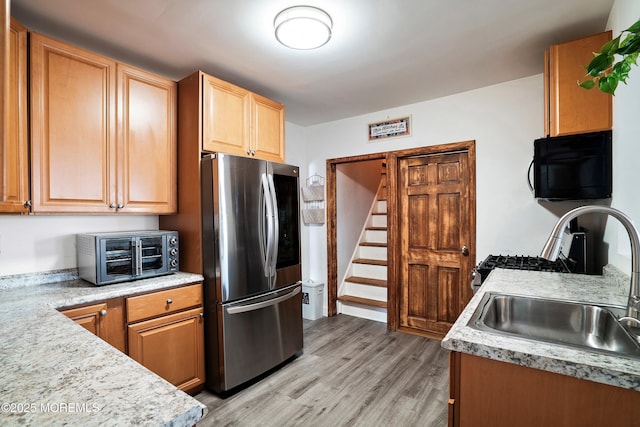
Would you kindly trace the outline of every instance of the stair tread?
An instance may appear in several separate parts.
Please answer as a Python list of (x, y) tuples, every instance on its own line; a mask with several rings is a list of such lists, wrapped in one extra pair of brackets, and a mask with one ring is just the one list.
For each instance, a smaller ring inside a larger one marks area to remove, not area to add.
[(387, 266), (387, 260), (374, 259), (362, 258), (356, 258), (352, 260), (353, 263), (364, 264), (378, 265), (383, 266)]
[(348, 295), (343, 295), (338, 297), (339, 301), (356, 303), (359, 304), (384, 308), (388, 307), (386, 301), (383, 301), (366, 298), (359, 297)]
[(381, 287), (385, 287), (387, 286), (387, 282), (386, 280), (374, 279), (365, 277), (355, 276), (350, 276), (345, 279), (346, 282), (355, 283), (373, 286)]
[(375, 242), (361, 242), (360, 241), (359, 246), (380, 247), (387, 247), (387, 243)]

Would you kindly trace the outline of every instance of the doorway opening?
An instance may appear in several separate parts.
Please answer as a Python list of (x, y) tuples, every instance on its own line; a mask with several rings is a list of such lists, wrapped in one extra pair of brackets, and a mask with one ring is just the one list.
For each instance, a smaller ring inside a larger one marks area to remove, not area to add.
[[(455, 143), (327, 160), (327, 282), (328, 316), (342, 312), (352, 314), (342, 308), (345, 303), (344, 282), (350, 275), (359, 278), (346, 264), (357, 257), (363, 234), (369, 229), (378, 230), (384, 228), (373, 222), (379, 190), (374, 192), (372, 183), (358, 183), (368, 189), (370, 204), (355, 208), (357, 198), (352, 190), (345, 190), (345, 185), (353, 185), (352, 181), (366, 175), (369, 181), (376, 173), (367, 171), (383, 166), (386, 197), (385, 203), (386, 231), (386, 303), (384, 307), (388, 329), (441, 337), (470, 298), (469, 277), (475, 261), (475, 140)], [(355, 301), (354, 305), (375, 312), (363, 302)], [(354, 226), (356, 218), (360, 218), (361, 227)]]

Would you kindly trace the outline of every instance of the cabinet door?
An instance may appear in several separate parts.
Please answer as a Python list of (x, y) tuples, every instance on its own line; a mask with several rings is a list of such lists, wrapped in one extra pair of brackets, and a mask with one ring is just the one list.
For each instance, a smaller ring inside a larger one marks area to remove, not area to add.
[(114, 212), (116, 200), (115, 193), (115, 154), (115, 88), (116, 67), (115, 61), (32, 32), (31, 43), (31, 112), (32, 200), (34, 212)]
[(12, 18), (9, 33), (8, 103), (6, 127), (6, 138), (0, 140), (0, 212), (23, 213), (28, 213), (28, 174), (27, 119), (27, 61), (26, 57), (27, 43), (27, 29)]
[(596, 89), (586, 90), (578, 86), (577, 82), (583, 80), (586, 73), (584, 66), (588, 65), (593, 57), (592, 52), (600, 51), (601, 47), (611, 39), (611, 31), (602, 33), (561, 44), (552, 45), (545, 54), (546, 79), (545, 88), (546, 117), (545, 130), (548, 135), (555, 136), (605, 130), (612, 129), (612, 96), (604, 93)]
[(174, 385), (184, 391), (188, 391), (204, 383), (204, 332), (202, 315), (203, 311), (200, 307), (198, 308), (129, 325), (128, 332), (129, 356)]
[(203, 96), (202, 103), (203, 151), (210, 152), (219, 152), (247, 156), (250, 144), (250, 92), (234, 85), (204, 74), (202, 85)]
[(177, 208), (176, 196), (177, 186), (176, 157), (177, 143), (176, 116), (177, 86), (175, 82), (129, 66), (118, 64), (118, 150), (117, 163), (118, 175), (117, 206), (118, 212), (127, 212), (165, 214), (175, 213)]
[(284, 121), (285, 107), (281, 104), (256, 94), (252, 94), (251, 102), (252, 126), (252, 149), (256, 157), (262, 159), (280, 162), (284, 162)]
[(564, 427), (587, 426), (638, 426), (637, 408), (640, 403), (640, 393), (634, 390), (594, 382), (569, 376), (467, 354), (461, 353), (454, 356), (456, 361), (452, 367), (456, 370), (449, 378), (454, 382), (449, 386), (453, 395), (449, 402), (455, 406), (449, 412), (454, 422), (449, 426), (500, 427), (534, 427), (545, 426)]
[(124, 314), (124, 299), (117, 298), (103, 302), (73, 309), (61, 310), (61, 313), (73, 320), (78, 324), (97, 336), (110, 344), (122, 352), (125, 352), (126, 348)]

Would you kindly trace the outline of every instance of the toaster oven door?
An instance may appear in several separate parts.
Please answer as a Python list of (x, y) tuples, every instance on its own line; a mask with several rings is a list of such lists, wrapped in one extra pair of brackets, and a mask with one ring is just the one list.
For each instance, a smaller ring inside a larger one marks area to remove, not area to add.
[(136, 239), (131, 237), (101, 238), (99, 243), (101, 255), (99, 259), (100, 265), (98, 269), (98, 283), (102, 284), (119, 282), (132, 279), (135, 275), (136, 251)]
[(138, 278), (154, 276), (169, 272), (166, 256), (166, 239), (161, 235), (156, 236), (132, 237), (117, 237), (101, 239), (100, 244), (101, 259), (98, 274), (98, 283), (103, 284), (120, 282)]

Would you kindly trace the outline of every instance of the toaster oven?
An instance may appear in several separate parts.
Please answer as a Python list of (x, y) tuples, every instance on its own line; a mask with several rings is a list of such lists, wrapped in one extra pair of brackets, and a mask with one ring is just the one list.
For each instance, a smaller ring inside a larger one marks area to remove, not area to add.
[(77, 258), (79, 277), (96, 285), (104, 285), (174, 273), (179, 270), (179, 248), (178, 233), (174, 231), (164, 231), (150, 231), (78, 234), (76, 238)]

